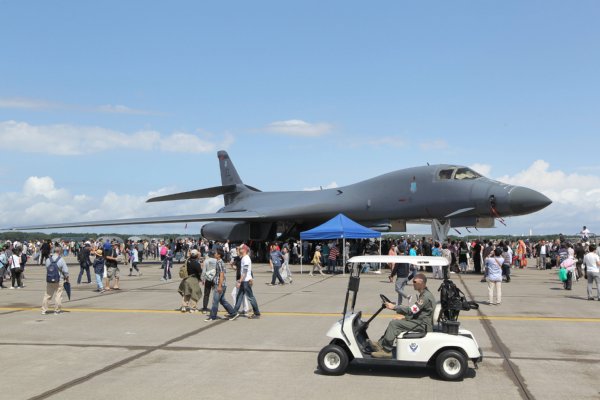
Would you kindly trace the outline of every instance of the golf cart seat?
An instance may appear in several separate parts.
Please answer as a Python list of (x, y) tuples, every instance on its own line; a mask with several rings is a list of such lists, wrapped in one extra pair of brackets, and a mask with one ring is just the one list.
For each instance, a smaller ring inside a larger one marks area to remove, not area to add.
[(427, 332), (406, 332), (403, 334), (401, 333), (398, 337), (398, 339), (415, 339), (422, 338), (426, 336)]
[[(415, 339), (422, 338), (426, 336), (427, 332), (413, 331), (408, 332), (400, 333), (397, 338), (400, 339)], [(433, 327), (433, 331), (441, 331), (441, 329), (438, 325), (437, 321), (441, 311), (441, 304), (437, 302), (433, 315), (433, 320), (434, 324)]]

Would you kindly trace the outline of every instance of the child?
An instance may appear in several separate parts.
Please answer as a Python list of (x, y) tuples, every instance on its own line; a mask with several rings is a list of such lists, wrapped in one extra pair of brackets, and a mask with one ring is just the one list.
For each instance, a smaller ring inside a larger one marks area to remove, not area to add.
[(96, 279), (97, 287), (97, 292), (104, 293), (105, 291), (103, 283), (103, 279), (105, 271), (105, 265), (103, 256), (103, 252), (101, 249), (97, 249), (94, 253), (96, 257), (93, 263), (93, 267)]

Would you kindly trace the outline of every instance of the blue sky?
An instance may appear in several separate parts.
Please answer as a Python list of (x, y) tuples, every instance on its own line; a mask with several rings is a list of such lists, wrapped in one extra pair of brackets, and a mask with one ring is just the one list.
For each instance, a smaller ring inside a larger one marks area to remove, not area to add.
[[(411, 2), (295, 1), (157, 2), (127, 1), (0, 1), (0, 147), (4, 154), (0, 169), (4, 201), (0, 208), (0, 226), (46, 222), (211, 212), (219, 208), (219, 200), (150, 205), (142, 203), (150, 194), (189, 190), (220, 184), (215, 151), (226, 148), (246, 183), (269, 191), (341, 186), (393, 170), (428, 163), (456, 163), (472, 166), (489, 177), (538, 189), (554, 200), (554, 205), (534, 215), (510, 219), (508, 225), (485, 233), (578, 232), (583, 224), (600, 232), (600, 164), (592, 152), (599, 127), (600, 8), (595, 1)], [(179, 226), (123, 228), (127, 231), (182, 230)]]

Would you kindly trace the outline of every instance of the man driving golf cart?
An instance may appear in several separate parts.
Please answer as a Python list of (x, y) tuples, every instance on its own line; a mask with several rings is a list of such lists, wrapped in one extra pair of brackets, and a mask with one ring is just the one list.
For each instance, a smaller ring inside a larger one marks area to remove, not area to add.
[(383, 336), (376, 342), (369, 340), (368, 342), (370, 346), (374, 351), (371, 355), (376, 358), (392, 358), (392, 350), (397, 336), (402, 332), (431, 332), (433, 329), (433, 318), (436, 302), (434, 295), (428, 289), (426, 285), (428, 279), (423, 273), (415, 274), (413, 281), (413, 287), (418, 292), (416, 304), (406, 306), (398, 305), (388, 302), (384, 304), (387, 309), (394, 310), (402, 316), (395, 317), (389, 324)]

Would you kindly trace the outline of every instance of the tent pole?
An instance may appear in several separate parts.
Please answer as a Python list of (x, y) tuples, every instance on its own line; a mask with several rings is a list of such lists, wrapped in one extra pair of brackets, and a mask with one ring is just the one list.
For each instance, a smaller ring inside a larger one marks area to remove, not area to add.
[(302, 244), (302, 240), (300, 240), (300, 254), (301, 268), (300, 272), (301, 276), (303, 272), (303, 257), (304, 257)]
[[(382, 241), (381, 236), (380, 234), (379, 240), (380, 244), (379, 242), (379, 254), (381, 257), (382, 253)], [(382, 264), (380, 264), (379, 267), (379, 271), (382, 272)]]
[(346, 240), (344, 236), (343, 241), (343, 246), (342, 250), (343, 258), (343, 263), (342, 267), (343, 275), (345, 275), (346, 256), (345, 254), (346, 244)]

